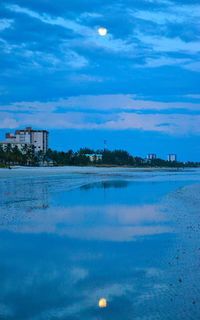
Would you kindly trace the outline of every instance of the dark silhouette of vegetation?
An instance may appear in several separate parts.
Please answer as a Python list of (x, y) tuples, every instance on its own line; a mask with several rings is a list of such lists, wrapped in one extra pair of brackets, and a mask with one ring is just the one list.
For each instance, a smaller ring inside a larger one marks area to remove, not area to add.
[[(167, 161), (162, 159), (158, 159), (146, 160), (140, 157), (135, 157), (131, 155), (126, 151), (122, 150), (94, 150), (87, 148), (81, 148), (79, 151), (75, 152), (73, 150), (63, 151), (57, 151), (49, 149), (45, 155), (42, 151), (36, 153), (33, 146), (25, 145), (20, 151), (17, 146), (13, 147), (11, 144), (7, 144), (3, 149), (3, 145), (0, 144), (0, 166), (3, 167), (14, 165), (32, 166), (47, 165), (52, 164), (50, 165), (65, 166), (67, 165), (72, 166), (87, 166), (91, 165), (106, 166), (120, 166), (143, 167), (172, 167), (176, 168), (187, 167), (199, 167), (200, 163), (194, 162), (190, 162), (184, 163), (176, 161)], [(92, 162), (88, 155), (92, 155), (92, 154), (96, 155), (101, 154), (103, 159), (99, 160), (95, 156)]]
[(23, 165), (36, 166), (39, 164), (40, 158), (40, 153), (36, 154), (33, 145), (27, 145), (25, 144), (21, 150), (16, 146), (12, 147), (12, 145), (11, 144), (7, 144), (4, 149), (2, 144), (0, 144), (0, 167), (4, 167), (12, 165)]
[[(135, 157), (130, 155), (127, 151), (121, 150), (113, 150), (115, 151), (107, 150), (95, 150), (87, 148), (82, 148), (77, 152), (73, 152), (73, 149), (66, 152), (52, 151), (54, 150), (48, 149), (47, 156), (51, 159), (58, 165), (74, 165), (85, 166), (89, 165), (108, 166), (120, 166), (143, 167), (173, 167), (177, 168), (186, 167), (199, 167), (200, 163), (192, 162), (182, 163), (184, 162), (172, 161), (174, 162), (164, 160), (162, 159), (158, 159), (146, 160), (140, 157)], [(93, 154), (102, 154), (102, 160), (92, 161), (92, 163), (87, 155)]]

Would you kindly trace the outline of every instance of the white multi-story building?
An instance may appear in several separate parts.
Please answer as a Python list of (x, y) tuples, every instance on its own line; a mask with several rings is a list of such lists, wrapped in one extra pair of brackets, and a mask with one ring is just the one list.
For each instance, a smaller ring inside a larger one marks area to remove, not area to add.
[(48, 131), (44, 130), (34, 130), (30, 127), (26, 127), (25, 129), (21, 130), (17, 130), (16, 129), (15, 134), (11, 133), (7, 133), (6, 136), (6, 140), (3, 144), (8, 144), (8, 143), (12, 144), (17, 145), (20, 150), (25, 144), (30, 145), (34, 145), (35, 149), (35, 152), (41, 151), (45, 153), (47, 152), (48, 148)]
[(157, 158), (156, 154), (148, 154), (147, 156), (147, 160), (152, 160)]
[(103, 155), (101, 154), (85, 154), (85, 156), (89, 158), (91, 162), (97, 161), (101, 161), (103, 157)]
[(167, 158), (169, 162), (170, 160), (172, 162), (173, 161), (177, 161), (177, 155), (175, 154), (168, 154)]

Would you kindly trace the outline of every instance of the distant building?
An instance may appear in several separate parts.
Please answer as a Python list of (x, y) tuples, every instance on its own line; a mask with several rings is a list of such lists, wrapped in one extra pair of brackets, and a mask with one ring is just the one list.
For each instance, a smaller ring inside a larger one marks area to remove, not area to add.
[(103, 156), (102, 154), (85, 154), (85, 156), (89, 158), (91, 162), (97, 161), (101, 161)]
[(148, 154), (147, 156), (147, 160), (152, 160), (157, 158), (156, 154)]
[(168, 154), (167, 156), (167, 160), (173, 162), (173, 161), (177, 161), (177, 155), (175, 154)]
[(15, 134), (11, 133), (6, 133), (6, 140), (3, 144), (8, 144), (8, 143), (12, 144), (17, 145), (20, 150), (22, 149), (22, 148), (25, 144), (30, 145), (34, 145), (35, 149), (35, 152), (42, 151), (46, 153), (48, 149), (48, 131), (44, 130), (34, 130), (30, 127), (26, 127), (25, 129), (21, 130), (17, 130), (16, 129)]

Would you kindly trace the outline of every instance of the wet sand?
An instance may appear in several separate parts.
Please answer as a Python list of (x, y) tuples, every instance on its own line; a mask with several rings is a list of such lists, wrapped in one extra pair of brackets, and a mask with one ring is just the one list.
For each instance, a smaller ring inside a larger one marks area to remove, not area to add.
[[(42, 168), (10, 170), (5, 176), (0, 178), (0, 188), (2, 197), (0, 199), (0, 257), (0, 280), (1, 284), (0, 297), (0, 318), (8, 320), (80, 319), (119, 320), (198, 320), (200, 316), (200, 209), (200, 177), (198, 169), (181, 172), (137, 172), (129, 169), (75, 168), (72, 172), (70, 168)], [(100, 312), (97, 307), (98, 299), (105, 296), (108, 300), (108, 308)]]

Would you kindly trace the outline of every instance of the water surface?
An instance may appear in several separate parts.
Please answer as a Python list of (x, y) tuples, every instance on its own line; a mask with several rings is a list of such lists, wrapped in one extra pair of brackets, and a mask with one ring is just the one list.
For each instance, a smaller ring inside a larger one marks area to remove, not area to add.
[[(179, 320), (200, 319), (200, 280), (199, 265), (200, 261), (199, 220), (199, 185), (200, 179), (199, 170), (160, 172), (151, 171), (145, 172), (130, 169), (60, 168), (0, 170), (0, 315), (0, 319), (17, 320), (94, 319)], [(98, 301), (102, 296), (108, 299), (108, 308), (98, 309)]]

